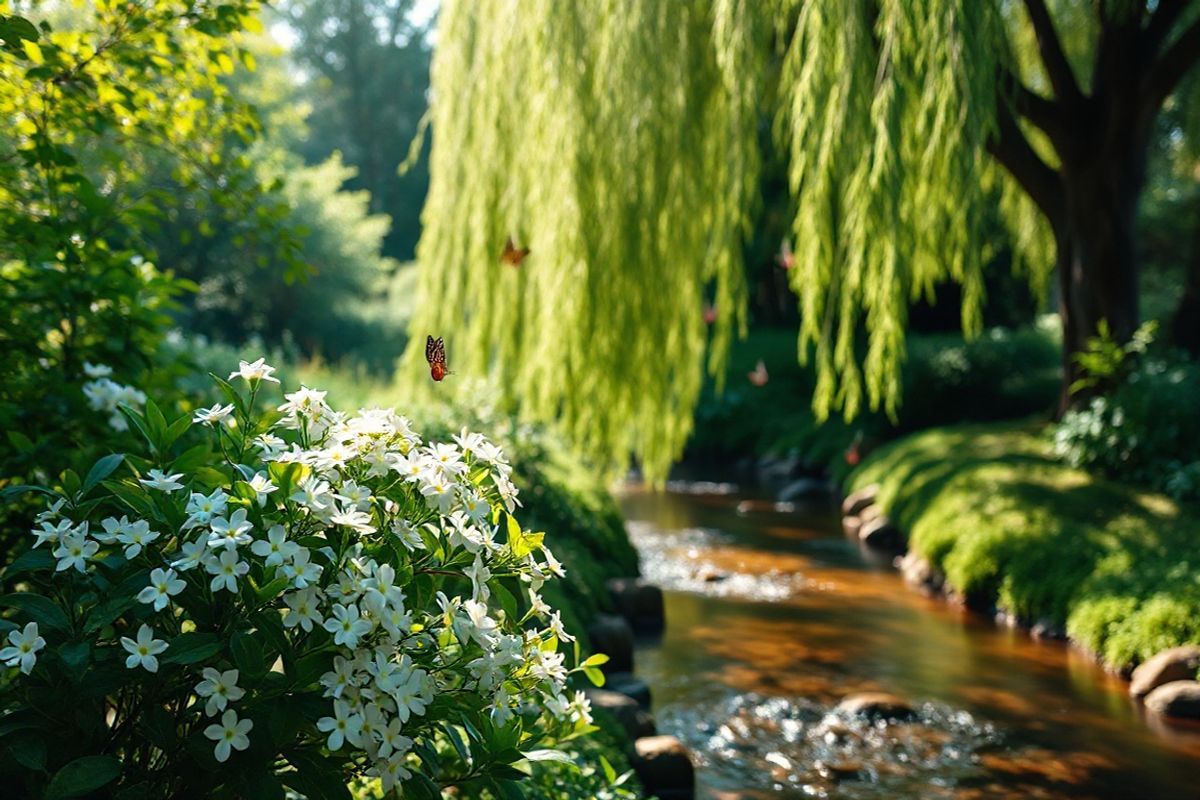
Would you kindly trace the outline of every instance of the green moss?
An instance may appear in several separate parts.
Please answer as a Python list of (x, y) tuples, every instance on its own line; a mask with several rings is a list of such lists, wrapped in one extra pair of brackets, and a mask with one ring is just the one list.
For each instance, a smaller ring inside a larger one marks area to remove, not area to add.
[(1066, 627), (1069, 637), (1115, 668), (1137, 663), (1167, 647), (1200, 640), (1200, 584), (1195, 576), (1200, 565), (1200, 507), (1177, 504), (1161, 496), (1100, 479), (1055, 461), (1043, 423), (1027, 422), (934, 429), (913, 435), (878, 450), (849, 479), (851, 489), (878, 482), (881, 504), (910, 537), (910, 547), (945, 573), (948, 586), (963, 595), (989, 602), (1027, 622), (1046, 620)]

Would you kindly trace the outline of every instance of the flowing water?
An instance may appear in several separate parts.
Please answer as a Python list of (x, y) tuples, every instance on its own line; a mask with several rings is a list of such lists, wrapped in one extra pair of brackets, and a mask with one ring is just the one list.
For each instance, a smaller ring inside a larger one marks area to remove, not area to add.
[[(1077, 798), (1200, 798), (1200, 728), (1167, 727), (1149, 717), (1127, 697), (1125, 683), (1099, 669), (1087, 656), (1059, 642), (1041, 642), (908, 588), (887, 561), (871, 557), (845, 538), (829, 502), (789, 508), (749, 497), (728, 484), (675, 484), (661, 495), (629, 488), (620, 499), (647, 578), (664, 588), (667, 626), (662, 638), (638, 643), (636, 672), (651, 686), (659, 731), (679, 736), (696, 754), (700, 796), (712, 798)], [(841, 698), (860, 691), (886, 691), (908, 700), (917, 714), (910, 722), (865, 722), (833, 711)]]

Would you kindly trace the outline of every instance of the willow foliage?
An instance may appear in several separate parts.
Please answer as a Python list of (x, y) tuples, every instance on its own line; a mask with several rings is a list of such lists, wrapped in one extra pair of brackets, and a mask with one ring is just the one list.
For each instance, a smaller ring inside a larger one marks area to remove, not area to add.
[[(421, 298), (413, 332), (446, 334), (452, 368), (471, 373), (493, 372), (506, 393), (531, 417), (559, 420), (571, 437), (608, 461), (636, 454), (651, 478), (660, 478), (686, 442), (705, 366), (720, 376), (731, 337), (746, 325), (741, 244), (756, 203), (764, 127), (771, 126), (789, 156), (797, 260), (790, 279), (801, 305), (800, 356), (814, 358), (819, 380), (814, 406), (822, 416), (837, 407), (852, 417), (863, 404), (895, 407), (908, 303), (948, 277), (965, 285), (964, 325), (978, 326), (985, 204), (1000, 205), (1021, 231), (1017, 244), (1037, 263), (1046, 243), (1029, 206), (988, 161), (983, 145), (994, 124), (996, 61), (1008, 57), (1001, 4), (971, 0), (588, 0), (485, 0), (469, 3), (444, 4), (434, 62), (432, 179), (419, 248)], [(500, 249), (509, 234), (533, 252), (518, 269), (499, 263)], [(719, 310), (710, 334), (700, 312), (707, 299)]]

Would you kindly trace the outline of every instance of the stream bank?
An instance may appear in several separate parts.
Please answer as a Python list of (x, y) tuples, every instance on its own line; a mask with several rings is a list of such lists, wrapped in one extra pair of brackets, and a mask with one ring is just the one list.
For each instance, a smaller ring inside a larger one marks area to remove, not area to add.
[[(1160, 729), (1127, 696), (1124, 683), (1077, 650), (1053, 641), (1039, 641), (907, 588), (886, 558), (874, 563), (842, 535), (832, 504), (793, 503), (790, 511), (777, 511), (773, 499), (725, 484), (677, 484), (664, 495), (630, 490), (620, 498), (647, 579), (663, 587), (667, 626), (661, 640), (642, 639), (637, 650), (637, 674), (651, 687), (658, 732), (675, 735), (692, 749), (699, 791), (701, 797), (823, 797), (1192, 798), (1200, 735), (1187, 730)], [(842, 701), (864, 692), (884, 692), (899, 698), (913, 713), (892, 719), (849, 713)]]

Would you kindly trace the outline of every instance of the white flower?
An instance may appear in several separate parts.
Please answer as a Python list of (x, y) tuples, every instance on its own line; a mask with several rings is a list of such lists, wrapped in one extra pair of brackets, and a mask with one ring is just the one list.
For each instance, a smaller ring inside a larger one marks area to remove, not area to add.
[(219, 711), (225, 710), (228, 702), (240, 700), (245, 694), (244, 690), (237, 686), (239, 671), (235, 669), (222, 672), (208, 666), (202, 671), (203, 680), (196, 685), (195, 692), (202, 698), (207, 698), (205, 712), (206, 716), (213, 716)]
[(407, 550), (411, 552), (420, 549), (425, 549), (425, 543), (416, 529), (406, 520), (397, 519), (393, 523), (391, 529), (392, 533), (398, 538), (402, 546)]
[(182, 473), (167, 475), (162, 470), (152, 469), (148, 471), (149, 478), (139, 479), (140, 483), (148, 488), (155, 489), (169, 493), (184, 488), (183, 484), (179, 483), (178, 479), (183, 477)]
[(224, 491), (218, 488), (207, 496), (197, 492), (192, 493), (185, 510), (189, 517), (184, 527), (189, 528), (202, 524), (206, 524), (215, 516), (223, 514), (227, 506), (228, 496)]
[(116, 542), (119, 536), (129, 532), (132, 524), (127, 516), (123, 515), (119, 520), (114, 517), (110, 517), (102, 520), (101, 525), (104, 533), (94, 532), (93, 534), (96, 539), (104, 543), (109, 544)]
[(235, 409), (232, 403), (224, 406), (217, 404), (210, 408), (204, 409), (199, 409), (194, 412), (193, 422), (205, 424), (214, 425), (223, 422), (228, 419)]
[(245, 508), (237, 508), (228, 518), (222, 517), (216, 517), (209, 522), (211, 533), (209, 539), (209, 546), (214, 547), (224, 546), (231, 550), (243, 544), (249, 543), (252, 539), (249, 533), (253, 526), (247, 519), (247, 512)]
[(377, 529), (371, 523), (371, 515), (365, 512), (352, 509), (336, 511), (329, 519), (333, 524), (342, 525), (350, 528), (361, 533), (371, 534)]
[(329, 484), (312, 475), (300, 482), (295, 492), (288, 499), (303, 505), (313, 511), (321, 511), (333, 505), (334, 497)]
[(33, 546), (35, 548), (47, 543), (54, 545), (58, 544), (61, 537), (70, 533), (75, 526), (71, 520), (63, 519), (56, 524), (46, 521), (40, 522), (41, 530), (34, 529), (30, 532), (35, 535), (36, 540)]
[(207, 535), (193, 542), (184, 542), (177, 558), (171, 562), (171, 566), (182, 571), (186, 571), (200, 565), (208, 551)]
[(159, 538), (159, 533), (150, 530), (148, 521), (140, 520), (131, 524), (122, 532), (116, 536), (117, 541), (126, 545), (124, 553), (127, 559), (132, 559), (141, 553), (143, 546)]
[(92, 378), (99, 378), (110, 377), (113, 373), (112, 368), (106, 365), (100, 364), (94, 364), (85, 361), (83, 365), (83, 369), (86, 376)]
[(58, 561), (55, 571), (64, 571), (73, 567), (80, 572), (86, 572), (86, 562), (95, 555), (99, 548), (99, 543), (87, 539), (84, 533), (75, 531), (60, 537), (58, 547), (51, 553)]
[(473, 564), (464, 570), (464, 575), (471, 580), (473, 589), (473, 599), (479, 601), (486, 602), (491, 594), (486, 582), (491, 579), (492, 573), (483, 563), (480, 556), (476, 554)]
[(585, 692), (576, 690), (572, 704), (571, 702), (572, 717), (576, 722), (581, 722), (585, 725), (591, 725), (593, 721), (591, 713), (591, 703)]
[[(428, 673), (421, 669), (412, 669), (407, 671), (407, 675), (404, 680), (396, 681), (390, 695), (396, 704), (396, 714), (402, 722), (407, 722), (412, 714), (423, 715), (429, 702), (432, 702), (432, 688), (428, 683)], [(401, 666), (405, 667), (410, 662), (407, 655), (402, 657)]]
[(356, 685), (355, 668), (354, 663), (338, 655), (334, 660), (334, 669), (322, 675), (319, 681), (325, 688), (324, 696), (337, 698), (342, 696), (345, 689)]
[(239, 560), (237, 551), (227, 549), (221, 553), (220, 558), (210, 557), (205, 563), (205, 570), (214, 576), (210, 582), (210, 589), (215, 592), (223, 589), (232, 593), (237, 593), (237, 579), (249, 571), (249, 565)]
[(151, 572), (150, 585), (141, 590), (137, 596), (138, 600), (143, 603), (152, 603), (155, 611), (160, 611), (168, 605), (171, 596), (178, 594), (186, 587), (186, 582), (178, 577), (174, 569), (168, 569), (156, 568)]
[(330, 733), (327, 744), (331, 751), (335, 751), (341, 748), (346, 741), (357, 747), (361, 746), (361, 739), (362, 717), (356, 714), (352, 714), (349, 705), (344, 701), (339, 699), (334, 702), (334, 717), (324, 717), (317, 721), (318, 731)]
[(448, 514), (456, 496), (454, 484), (447, 479), (441, 472), (426, 475), (426, 479), (420, 487), (420, 491), (431, 509), (436, 509), (439, 513), (444, 515)]
[(214, 724), (207, 727), (204, 732), (205, 737), (215, 741), (214, 754), (217, 761), (222, 763), (228, 760), (232, 748), (241, 751), (246, 750), (249, 745), (248, 733), (253, 727), (253, 722), (249, 719), (239, 721), (236, 712), (232, 709), (227, 709), (222, 716), (220, 724)]
[(490, 705), (490, 716), (493, 723), (498, 727), (503, 727), (513, 717), (513, 711), (510, 704), (511, 698), (505, 688), (501, 687), (494, 696), (493, 702)]
[(359, 638), (370, 632), (372, 625), (370, 621), (362, 618), (358, 607), (352, 604), (348, 606), (335, 603), (332, 607), (332, 616), (324, 622), (323, 628), (333, 634), (335, 644), (344, 646), (353, 649), (357, 646)]
[(288, 594), (283, 598), (289, 609), (282, 622), (287, 629), (299, 625), (304, 631), (309, 632), (313, 629), (314, 624), (320, 625), (323, 621), (318, 609), (319, 594), (316, 587), (310, 587)]
[(323, 569), (320, 565), (310, 561), (309, 552), (302, 547), (292, 559), (290, 563), (284, 565), (283, 570), (285, 575), (291, 579), (295, 588), (302, 589), (319, 579)]
[[(367, 776), (378, 777), (384, 792), (390, 792), (400, 783), (412, 777), (412, 772), (405, 767), (405, 753), (397, 751), (391, 757), (376, 761), (367, 771)], [(410, 742), (406, 737), (399, 737)]]
[(568, 634), (562, 624), (559, 611), (554, 611), (550, 616), (548, 627), (552, 634), (561, 641), (570, 642), (575, 640), (575, 636)]
[(127, 637), (122, 637), (120, 641), (124, 649), (130, 653), (125, 662), (127, 668), (131, 669), (141, 666), (153, 673), (158, 671), (158, 660), (156, 656), (167, 648), (167, 643), (162, 640), (155, 639), (153, 630), (147, 624), (142, 624), (138, 631), (136, 641)]
[(401, 734), (402, 721), (397, 717), (391, 720), (387, 726), (378, 731), (379, 741), (378, 755), (382, 758), (388, 758), (394, 754), (401, 756), (408, 752), (413, 744), (413, 740)]
[(266, 540), (256, 540), (251, 547), (251, 551), (254, 555), (265, 558), (265, 566), (275, 566), (283, 564), (285, 560), (291, 559), (300, 551), (301, 547), (298, 543), (287, 540), (284, 526), (276, 524), (269, 529)]
[(336, 498), (361, 511), (365, 511), (370, 508), (371, 494), (369, 487), (359, 485), (353, 480), (346, 480), (339, 489)]
[(269, 494), (278, 490), (278, 487), (274, 485), (266, 474), (260, 472), (255, 474), (249, 482), (251, 489), (255, 492), (258, 505), (261, 507), (265, 506), (266, 500)]
[(22, 631), (11, 630), (7, 638), (10, 646), (0, 649), (0, 659), (7, 667), (19, 666), (22, 673), (29, 674), (37, 661), (37, 652), (45, 647), (46, 641), (38, 634), (38, 626), (36, 622), (28, 622)]
[(258, 381), (263, 380), (279, 384), (280, 380), (272, 376), (275, 368), (265, 364), (265, 358), (260, 358), (253, 362), (240, 361), (238, 370), (229, 374), (229, 381), (240, 376), (252, 385)]

